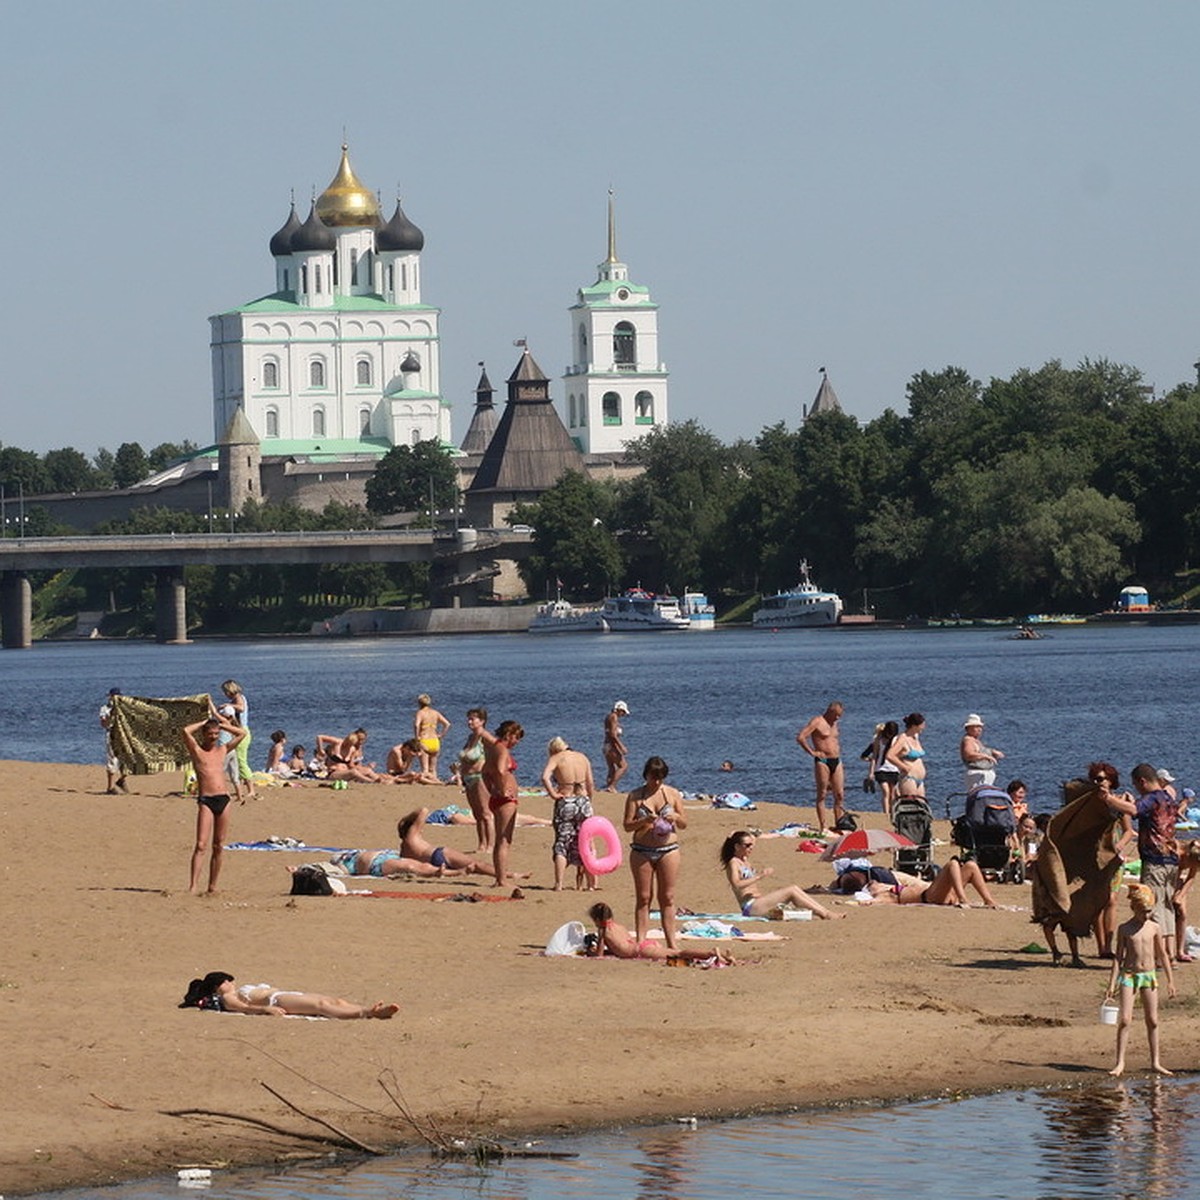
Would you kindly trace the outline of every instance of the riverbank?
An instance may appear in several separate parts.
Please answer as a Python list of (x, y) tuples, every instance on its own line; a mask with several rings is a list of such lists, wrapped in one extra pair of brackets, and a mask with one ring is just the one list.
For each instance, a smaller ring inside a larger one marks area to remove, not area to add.
[[(735, 946), (746, 965), (724, 970), (673, 970), (645, 963), (548, 960), (538, 952), (557, 926), (583, 916), (593, 896), (551, 892), (549, 829), (518, 829), (512, 866), (536, 873), (519, 900), (479, 903), (366, 897), (289, 899), (285, 867), (321, 855), (229, 852), (220, 896), (197, 899), (184, 891), (195, 805), (179, 795), (179, 775), (130, 779), (131, 796), (105, 796), (102, 768), (7, 762), (0, 773), (0, 815), (7, 843), (0, 911), (7, 937), (0, 975), (5, 1136), (0, 1153), (0, 1192), (6, 1195), (169, 1172), (184, 1164), (268, 1162), (321, 1147), (305, 1139), (329, 1133), (285, 1107), (259, 1084), (268, 1084), (301, 1108), (380, 1148), (416, 1140), (377, 1082), (393, 1076), (411, 1114), (449, 1134), (509, 1138), (531, 1132), (1078, 1080), (1109, 1066), (1113, 1033), (1096, 1019), (1108, 972), (1095, 958), (1085, 971), (1059, 970), (1022, 947), (1041, 940), (1024, 911), (838, 906), (846, 920), (765, 925), (788, 940)], [(394, 844), (395, 818), (411, 807), (455, 801), (453, 789), (352, 785), (345, 793), (317, 787), (272, 790), (233, 813), (233, 840), (291, 836), (315, 845), (373, 847)], [(392, 1023), (259, 1020), (176, 1008), (188, 979), (211, 970), (364, 1000), (395, 999), (403, 1008)], [(763, 804), (753, 813), (691, 809), (682, 854), (680, 902), (697, 911), (728, 911), (731, 899), (715, 858), (722, 836), (745, 823), (768, 830), (798, 816), (794, 808)], [(1163, 1005), (1163, 1045), (1168, 1066), (1190, 1066), (1200, 967), (1181, 967), (1179, 1002)], [(824, 883), (830, 869), (782, 838), (761, 840), (754, 856), (783, 882)], [(625, 921), (632, 919), (632, 886), (625, 868), (606, 879), (602, 895)], [(493, 895), (470, 880), (397, 885), (414, 894)], [(453, 826), (438, 841), (469, 851), (473, 829)], [(1028, 887), (998, 887), (1001, 903), (1028, 907)], [(1141, 1029), (1131, 1039), (1131, 1068), (1145, 1066)], [(548, 816), (551, 803), (544, 797), (522, 800), (522, 810)], [(620, 798), (605, 793), (596, 808), (616, 821)]]

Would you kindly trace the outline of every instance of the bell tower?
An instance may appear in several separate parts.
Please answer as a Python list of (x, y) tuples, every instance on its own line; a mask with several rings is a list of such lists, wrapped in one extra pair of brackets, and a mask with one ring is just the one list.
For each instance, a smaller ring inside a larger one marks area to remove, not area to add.
[(571, 351), (564, 379), (567, 431), (583, 453), (621, 453), (626, 443), (668, 423), (667, 371), (659, 356), (657, 319), (658, 309), (646, 287), (630, 282), (627, 266), (617, 258), (614, 199), (610, 189), (608, 200), (607, 257), (599, 266), (596, 283), (579, 290), (576, 303), (569, 309), (571, 324)]

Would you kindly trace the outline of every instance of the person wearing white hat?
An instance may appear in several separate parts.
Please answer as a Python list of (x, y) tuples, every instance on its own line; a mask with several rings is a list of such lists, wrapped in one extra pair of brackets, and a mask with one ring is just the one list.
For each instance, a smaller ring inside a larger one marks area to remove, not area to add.
[(960, 743), (960, 756), (965, 768), (965, 787), (968, 792), (979, 786), (993, 786), (996, 778), (996, 764), (1005, 756), (1000, 750), (984, 745), (981, 739), (984, 726), (983, 718), (975, 713), (969, 713), (964, 723), (964, 734)]
[(623, 740), (623, 731), (620, 723), (623, 716), (628, 716), (630, 712), (628, 704), (623, 700), (617, 700), (605, 718), (603, 755), (607, 768), (605, 790), (615, 791), (620, 780), (628, 769), (628, 760), (627, 749)]

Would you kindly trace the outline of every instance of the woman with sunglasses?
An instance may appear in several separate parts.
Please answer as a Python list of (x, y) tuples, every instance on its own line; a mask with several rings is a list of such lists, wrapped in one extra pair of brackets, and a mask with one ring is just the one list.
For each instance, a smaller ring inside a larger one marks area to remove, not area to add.
[(821, 919), (832, 919), (834, 915), (797, 885), (776, 889), (763, 894), (759, 883), (773, 874), (773, 868), (755, 869), (748, 864), (748, 856), (754, 848), (756, 838), (746, 830), (739, 830), (727, 837), (721, 847), (719, 855), (742, 915), (748, 917), (779, 916), (782, 908), (787, 905), (809, 911)]

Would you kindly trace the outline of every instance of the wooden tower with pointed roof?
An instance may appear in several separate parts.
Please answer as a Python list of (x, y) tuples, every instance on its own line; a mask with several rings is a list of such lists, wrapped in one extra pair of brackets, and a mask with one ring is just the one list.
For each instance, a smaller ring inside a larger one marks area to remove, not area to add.
[(494, 390), (487, 375), (484, 363), (480, 361), (481, 375), (475, 391), (476, 397), (476, 405), (469, 428), (460, 446), (461, 450), (469, 454), (483, 454), (487, 449), (497, 428), (498, 418), (494, 404)]
[(497, 527), (515, 504), (534, 501), (571, 470), (586, 474), (585, 460), (568, 433), (549, 396), (549, 381), (526, 347), (507, 384), (508, 396), (504, 411), (466, 494), (467, 520), (480, 527)]

